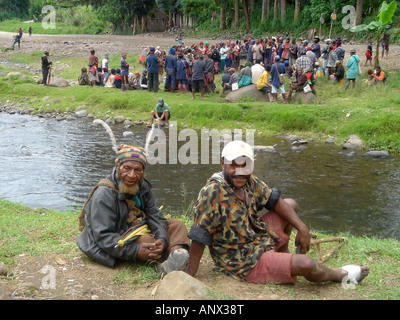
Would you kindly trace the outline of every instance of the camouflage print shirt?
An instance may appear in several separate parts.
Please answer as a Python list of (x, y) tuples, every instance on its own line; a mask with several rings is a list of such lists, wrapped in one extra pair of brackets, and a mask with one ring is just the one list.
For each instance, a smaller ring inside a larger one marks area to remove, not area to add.
[(272, 209), (280, 195), (279, 189), (271, 189), (263, 182), (252, 174), (244, 188), (246, 195), (246, 203), (237, 197), (232, 189), (225, 180), (221, 172), (213, 175), (202, 189), (194, 206), (194, 224), (191, 229), (189, 236), (192, 240), (209, 246), (210, 252), (216, 266), (214, 270), (221, 271), (240, 279), (247, 275), (256, 264), (263, 252), (275, 248), (275, 244), (280, 240), (273, 231), (269, 229), (261, 217), (266, 211)]

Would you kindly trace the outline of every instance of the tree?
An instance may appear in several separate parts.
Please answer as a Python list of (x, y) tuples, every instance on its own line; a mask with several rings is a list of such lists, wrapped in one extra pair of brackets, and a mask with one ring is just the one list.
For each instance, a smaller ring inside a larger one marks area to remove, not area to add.
[(281, 24), (284, 25), (286, 17), (286, 0), (281, 0)]
[(249, 33), (250, 31), (250, 22), (249, 15), (247, 7), (247, 2), (246, 0), (242, 0), (244, 14), (245, 16), (246, 28), (246, 32)]
[(357, 0), (356, 11), (356, 16), (355, 25), (359, 25), (362, 24), (362, 20), (363, 4), (363, 0)]
[(234, 28), (238, 28), (239, 26), (239, 0), (235, 0), (234, 11)]
[(374, 65), (375, 67), (379, 65), (379, 47), (380, 41), (384, 33), (390, 33), (394, 30), (389, 30), (390, 26), (393, 21), (392, 19), (395, 15), (396, 10), (397, 6), (397, 2), (394, 0), (389, 4), (385, 1), (381, 5), (379, 12), (375, 18), (370, 24), (366, 25), (363, 24), (350, 28), (350, 32), (369, 32), (373, 33), (376, 43), (376, 50), (374, 60)]
[(295, 22), (298, 21), (299, 16), (300, 18), (301, 6), (301, 0), (295, 0), (295, 4), (294, 19)]

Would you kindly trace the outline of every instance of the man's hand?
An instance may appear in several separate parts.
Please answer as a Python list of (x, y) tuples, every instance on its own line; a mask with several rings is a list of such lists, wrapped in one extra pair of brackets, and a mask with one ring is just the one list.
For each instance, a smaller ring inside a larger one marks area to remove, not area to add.
[(298, 232), (295, 239), (295, 245), (296, 247), (300, 245), (301, 245), (301, 254), (305, 254), (309, 251), (310, 247), (310, 235), (308, 229), (306, 230), (298, 230)]
[(165, 249), (165, 245), (163, 241), (159, 240), (154, 241), (156, 242), (146, 243), (142, 243), (139, 245), (139, 249), (137, 255), (137, 259), (148, 262), (155, 260), (160, 259), (163, 251)]

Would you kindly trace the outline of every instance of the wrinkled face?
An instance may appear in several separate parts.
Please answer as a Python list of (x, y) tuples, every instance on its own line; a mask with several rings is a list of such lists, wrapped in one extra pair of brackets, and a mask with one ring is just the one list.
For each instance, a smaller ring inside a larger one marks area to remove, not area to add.
[(136, 161), (124, 161), (119, 167), (120, 186), (119, 188), (121, 192), (125, 193), (136, 194), (138, 190), (139, 184), (143, 176), (143, 172), (144, 172), (142, 164)]
[(232, 161), (228, 161), (223, 159), (221, 162), (223, 170), (224, 177), (227, 182), (233, 187), (238, 188), (242, 188), (246, 184), (250, 177), (251, 173), (250, 164), (246, 162), (246, 157), (242, 157)]

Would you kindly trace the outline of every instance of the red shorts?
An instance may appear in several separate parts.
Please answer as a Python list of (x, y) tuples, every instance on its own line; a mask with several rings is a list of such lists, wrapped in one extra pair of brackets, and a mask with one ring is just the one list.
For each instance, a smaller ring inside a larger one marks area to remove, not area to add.
[(295, 284), (297, 277), (295, 276), (291, 276), (291, 268), (293, 253), (277, 252), (278, 249), (289, 241), (290, 237), (283, 232), (284, 224), (282, 218), (276, 213), (271, 210), (262, 216), (262, 218), (266, 223), (277, 235), (282, 240), (277, 243), (274, 250), (264, 251), (256, 265), (244, 279), (250, 282), (257, 283), (265, 283), (269, 282), (274, 283), (290, 283)]

